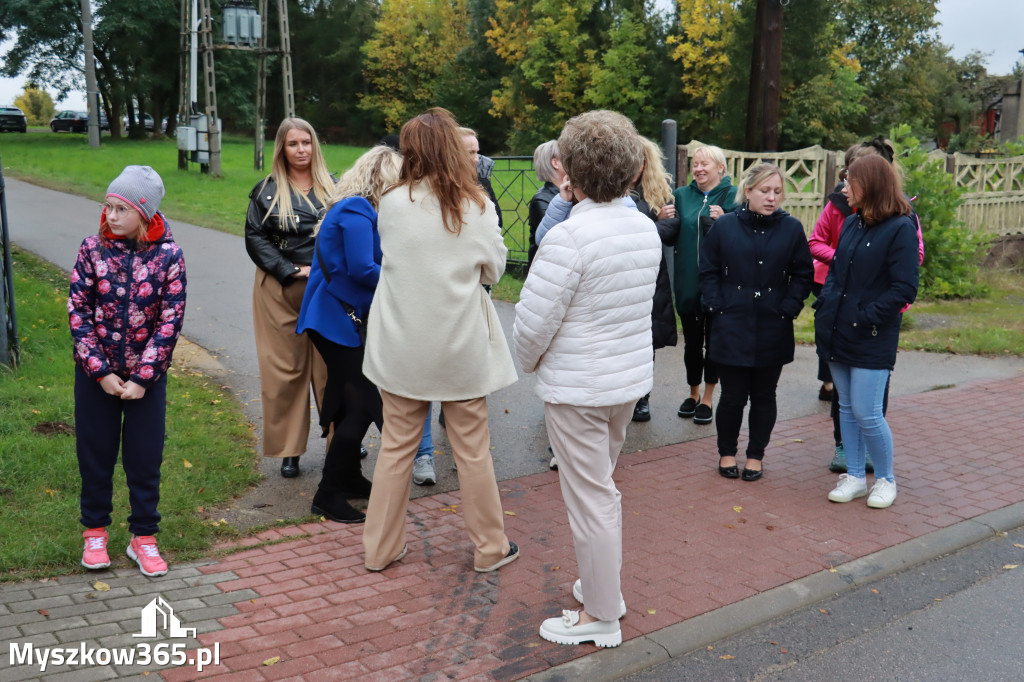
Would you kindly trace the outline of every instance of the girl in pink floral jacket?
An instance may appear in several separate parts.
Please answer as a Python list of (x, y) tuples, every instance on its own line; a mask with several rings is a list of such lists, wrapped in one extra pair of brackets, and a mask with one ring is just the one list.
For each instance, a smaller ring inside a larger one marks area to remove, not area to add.
[(109, 567), (106, 527), (111, 524), (113, 475), (119, 449), (128, 484), (131, 513), (128, 520), (131, 537), (126, 553), (149, 576), (165, 575), (168, 567), (159, 554), (154, 536), (160, 519), (157, 509), (165, 427), (166, 375), (183, 320), (186, 295), (185, 263), (158, 206), (165, 192), (159, 175), (149, 166), (128, 166), (109, 187), (98, 233), (83, 240), (72, 275), (68, 307), (75, 363), (76, 446), (81, 476), (81, 523), (85, 526), (82, 564), (89, 570)]

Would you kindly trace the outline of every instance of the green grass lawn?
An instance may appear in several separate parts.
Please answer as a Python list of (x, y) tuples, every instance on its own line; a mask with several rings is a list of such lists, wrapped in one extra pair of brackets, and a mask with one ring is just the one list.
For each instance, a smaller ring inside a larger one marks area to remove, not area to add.
[[(1005, 355), (1024, 356), (1024, 274), (1005, 271), (982, 270), (982, 281), (991, 288), (990, 294), (981, 299), (918, 301), (904, 315), (899, 345), (903, 350), (918, 350), (987, 356)], [(810, 344), (814, 343), (813, 311), (808, 304), (796, 321), (796, 337), (798, 341)]]
[[(90, 148), (86, 135), (43, 133), (0, 137), (0, 161), (5, 175), (25, 180), (50, 188), (96, 199), (101, 202), (109, 184), (127, 164), (150, 165), (162, 176), (167, 194), (160, 207), (170, 219), (207, 227), (239, 235), (243, 233), (249, 193), (255, 184), (269, 173), (274, 143), (268, 141), (265, 146), (265, 172), (253, 170), (253, 140), (229, 135), (222, 139), (222, 178), (201, 174), (198, 164), (191, 164), (188, 171), (178, 170), (176, 141), (163, 136), (144, 140), (113, 139), (104, 136), (98, 149)], [(334, 145), (322, 147), (329, 170), (338, 174), (348, 169), (365, 148)]]
[[(222, 144), (222, 178), (201, 174), (197, 164), (191, 164), (188, 171), (178, 170), (176, 140), (160, 136), (144, 140), (114, 139), (103, 135), (100, 148), (89, 148), (86, 135), (47, 132), (0, 137), (0, 160), (5, 175), (57, 190), (92, 198), (101, 201), (109, 184), (127, 164), (151, 165), (162, 177), (167, 194), (160, 207), (170, 219), (242, 235), (249, 191), (269, 172), (273, 149), (272, 141), (264, 144), (265, 172), (253, 171), (253, 140), (239, 136), (225, 135)], [(531, 169), (533, 164), (525, 159), (501, 163), (495, 170), (492, 183), (503, 210), (505, 239), (512, 260), (525, 260), (528, 241), (527, 203), (539, 186)], [(367, 148), (339, 145), (322, 145), (328, 170), (339, 176), (348, 169)]]
[[(13, 267), (21, 350), (20, 365), (14, 370), (0, 364), (0, 568), (0, 581), (25, 579), (84, 570), (80, 566), (83, 527), (78, 523), (80, 485), (74, 439), (73, 363), (66, 308), (68, 281), (64, 274), (27, 253), (14, 250)], [(168, 383), (167, 434), (162, 472), (160, 511), (163, 517), (158, 538), (162, 552), (175, 562), (200, 557), (218, 536), (234, 534), (233, 529), (209, 516), (209, 508), (226, 505), (260, 480), (253, 433), (236, 401), (205, 377), (172, 367)], [(111, 557), (116, 564), (128, 565), (123, 552), (129, 537), (125, 520), (129, 512), (123, 470), (115, 469), (114, 521), (111, 527)]]

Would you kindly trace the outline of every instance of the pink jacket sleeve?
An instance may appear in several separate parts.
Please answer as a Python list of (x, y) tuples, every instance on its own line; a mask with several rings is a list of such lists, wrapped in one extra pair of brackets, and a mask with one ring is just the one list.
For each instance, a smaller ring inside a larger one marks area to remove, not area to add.
[(826, 205), (818, 219), (808, 241), (811, 254), (815, 260), (814, 269), (814, 281), (820, 284), (824, 283), (828, 268), (832, 261), (843, 223), (845, 219), (841, 212), (830, 202)]

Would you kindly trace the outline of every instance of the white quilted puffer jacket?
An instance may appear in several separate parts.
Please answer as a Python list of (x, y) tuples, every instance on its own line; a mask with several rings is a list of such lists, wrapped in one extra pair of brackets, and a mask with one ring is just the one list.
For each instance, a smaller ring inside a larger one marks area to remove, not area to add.
[(537, 393), (544, 402), (582, 406), (610, 406), (634, 401), (650, 392), (653, 382), (653, 356), (651, 326), (652, 303), (662, 250), (654, 223), (636, 210), (623, 206), (621, 202), (598, 203), (586, 198), (573, 208), (569, 218), (546, 233), (534, 260), (517, 306), (512, 344), (524, 372), (537, 372)]

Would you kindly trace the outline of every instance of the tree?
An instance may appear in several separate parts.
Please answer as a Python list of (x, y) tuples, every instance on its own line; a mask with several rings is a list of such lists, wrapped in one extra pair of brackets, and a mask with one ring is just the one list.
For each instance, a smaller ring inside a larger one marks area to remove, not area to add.
[(28, 125), (33, 126), (43, 126), (48, 124), (55, 114), (55, 107), (51, 97), (46, 91), (39, 89), (34, 83), (27, 83), (22, 94), (15, 99), (14, 104), (25, 113)]
[(591, 35), (585, 28), (586, 21), (597, 4), (596, 0), (495, 0), (496, 11), (487, 34), (490, 45), (509, 67), (498, 88), (491, 94), (492, 114), (510, 121), (512, 130), (508, 146), (517, 149), (532, 148), (540, 142), (557, 136), (565, 120), (585, 110), (584, 92), (591, 79), (597, 51)]
[(669, 36), (667, 43), (672, 46), (671, 59), (680, 62), (683, 68), (681, 79), (683, 92), (692, 98), (691, 102), (707, 115), (714, 115), (720, 105), (722, 96), (727, 84), (726, 74), (730, 66), (730, 56), (727, 47), (736, 28), (737, 13), (734, 2), (730, 0), (677, 0), (679, 21), (678, 32)]
[(611, 109), (623, 114), (637, 123), (652, 109), (652, 75), (646, 70), (651, 61), (651, 50), (643, 41), (648, 32), (642, 20), (626, 9), (614, 22), (609, 34), (607, 49), (603, 50), (600, 62), (594, 66), (590, 85), (586, 92), (586, 101), (595, 108)]
[(383, 0), (381, 14), (374, 27), (374, 37), (364, 45), (365, 73), (372, 91), (362, 96), (360, 106), (375, 113), (382, 118), (385, 129), (394, 130), (407, 120), (432, 104), (436, 84), (445, 67), (467, 43), (466, 26), (469, 20), (465, 0)]

